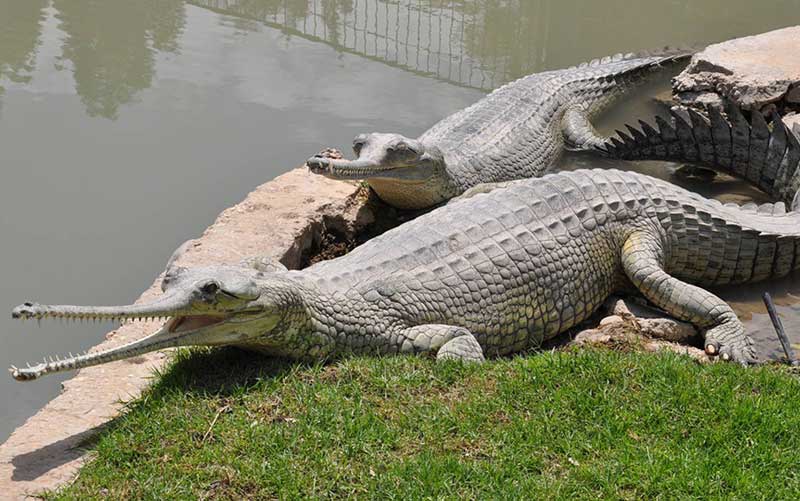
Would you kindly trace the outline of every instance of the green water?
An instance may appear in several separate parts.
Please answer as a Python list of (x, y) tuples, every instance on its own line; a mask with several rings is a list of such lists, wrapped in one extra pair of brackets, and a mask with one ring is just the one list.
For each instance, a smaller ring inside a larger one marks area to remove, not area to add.
[[(242, 199), (252, 188), (295, 166), (324, 146), (346, 147), (357, 132), (381, 130), (417, 135), (441, 118), (479, 99), (487, 90), (530, 72), (574, 64), (598, 56), (660, 46), (710, 42), (799, 23), (800, 1), (765, 2), (731, 1), (555, 1), (271, 0), (182, 2), (175, 0), (0, 0), (0, 236), (0, 312), (24, 301), (115, 304), (132, 301), (153, 280), (176, 245), (201, 233), (220, 211)], [(0, 367), (36, 359), (46, 354), (75, 352), (99, 343), (111, 325), (18, 324), (0, 315)], [(0, 377), (0, 440), (57, 393), (64, 374), (25, 384)], [(787, 282), (768, 285), (778, 297), (787, 326), (797, 332), (800, 324), (796, 285)], [(606, 119), (607, 126), (655, 110), (646, 97), (653, 86)], [(764, 315), (756, 311), (750, 324), (767, 352), (774, 349)], [(725, 293), (750, 310), (759, 289), (739, 289)], [(633, 168), (664, 175), (664, 166), (650, 163)]]

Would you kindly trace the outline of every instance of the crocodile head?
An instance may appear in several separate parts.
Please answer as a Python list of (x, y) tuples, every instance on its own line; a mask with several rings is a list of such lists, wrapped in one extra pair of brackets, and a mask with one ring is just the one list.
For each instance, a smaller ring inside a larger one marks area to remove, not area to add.
[(295, 303), (292, 285), (275, 273), (263, 273), (257, 270), (241, 266), (216, 266), (196, 269), (174, 268), (166, 274), (162, 283), (163, 295), (149, 303), (124, 306), (64, 306), (42, 305), (28, 302), (13, 309), (12, 317), (22, 320), (56, 318), (71, 320), (129, 320), (168, 319), (158, 331), (139, 340), (109, 350), (47, 361), (25, 368), (11, 367), (12, 377), (21, 381), (36, 379), (47, 374), (82, 368), (128, 358), (169, 347), (195, 345), (202, 346), (245, 345), (257, 338), (267, 337), (283, 319), (288, 306)]
[(418, 140), (407, 138), (399, 134), (371, 133), (357, 135), (353, 143), (353, 149), (357, 159), (329, 158), (319, 155), (310, 158), (306, 163), (310, 171), (333, 179), (346, 180), (365, 179), (385, 202), (403, 208), (424, 208), (446, 200), (451, 195), (441, 195), (451, 183), (442, 152), (435, 146), (427, 145)]

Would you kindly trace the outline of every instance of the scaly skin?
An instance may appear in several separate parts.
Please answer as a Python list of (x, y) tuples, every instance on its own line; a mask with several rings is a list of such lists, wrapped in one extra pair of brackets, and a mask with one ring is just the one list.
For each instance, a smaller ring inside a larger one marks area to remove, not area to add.
[(689, 56), (686, 52), (667, 51), (657, 55), (617, 55), (589, 62), (576, 67), (530, 75), (499, 88), (477, 103), (442, 120), (415, 140), (396, 134), (361, 134), (354, 139), (355, 160), (333, 159), (316, 156), (306, 161), (310, 171), (336, 179), (365, 179), (381, 198), (390, 205), (406, 209), (423, 209), (442, 203), (478, 185), (541, 176), (554, 166), (564, 149), (591, 149), (603, 139), (586, 137), (587, 132), (593, 132), (589, 120), (651, 73), (665, 65)]
[(779, 205), (750, 210), (709, 200), (668, 183), (643, 175), (612, 170), (591, 170), (560, 173), (511, 183), (506, 187), (460, 199), (375, 238), (342, 257), (298, 271), (287, 271), (271, 261), (255, 260), (236, 266), (168, 270), (164, 283), (165, 296), (152, 305), (103, 308), (25, 304), (13, 311), (16, 318), (172, 316), (163, 329), (150, 337), (121, 348), (11, 371), (18, 380), (34, 379), (45, 374), (113, 361), (173, 345), (233, 345), (297, 359), (325, 360), (353, 354), (433, 353), (438, 357), (478, 361), (531, 348), (586, 319), (612, 293), (632, 283), (655, 305), (705, 330), (706, 352), (743, 363), (753, 362), (754, 352), (743, 327), (727, 304), (701, 287), (782, 277), (800, 266), (800, 213), (785, 213)]
[[(628, 160), (659, 160), (682, 161), (708, 166), (752, 183), (770, 196), (797, 211), (800, 207), (800, 126), (796, 124), (791, 131), (776, 112), (771, 115), (771, 128), (759, 112), (752, 113), (750, 123), (736, 106), (729, 106), (725, 115), (715, 108), (708, 108), (705, 115), (695, 109), (675, 107), (671, 110), (672, 120), (668, 121), (660, 117), (656, 118), (656, 128), (640, 120), (641, 130), (628, 126), (629, 135), (617, 130), (617, 136), (593, 143), (592, 147), (607, 156)], [(590, 132), (587, 136), (598, 137)]]

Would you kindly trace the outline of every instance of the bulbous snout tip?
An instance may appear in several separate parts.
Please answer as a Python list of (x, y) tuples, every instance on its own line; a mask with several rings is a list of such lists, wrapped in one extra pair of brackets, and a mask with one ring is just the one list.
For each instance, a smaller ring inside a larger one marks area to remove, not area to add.
[(41, 313), (41, 305), (31, 302), (26, 302), (12, 309), (12, 319), (24, 319), (33, 317)]
[(328, 171), (330, 164), (330, 160), (320, 156), (316, 155), (306, 160), (306, 165), (311, 172), (319, 174), (323, 173)]
[(310, 158), (306, 161), (306, 165), (312, 173), (321, 174), (330, 172), (334, 160), (343, 160), (344, 157), (341, 151), (334, 148), (326, 148)]

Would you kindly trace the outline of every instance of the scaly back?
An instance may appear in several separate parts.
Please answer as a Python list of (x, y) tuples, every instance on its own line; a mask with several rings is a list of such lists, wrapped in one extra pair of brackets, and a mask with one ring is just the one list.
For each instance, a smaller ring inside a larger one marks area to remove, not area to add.
[(665, 234), (666, 270), (695, 283), (710, 284), (752, 281), (786, 274), (800, 264), (800, 213), (784, 213), (783, 204), (756, 206), (724, 205), (661, 180), (637, 173), (597, 169), (555, 173), (539, 179), (520, 180), (507, 187), (448, 204), (373, 239), (340, 258), (315, 265), (301, 272), (339, 290), (367, 281), (378, 280), (399, 271), (413, 272), (419, 269), (435, 272), (438, 267), (451, 266), (464, 257), (473, 264), (483, 254), (487, 260), (509, 248), (522, 248), (531, 253), (552, 251), (557, 254), (559, 246), (568, 246), (590, 233), (600, 233), (620, 246), (631, 230), (651, 229)]
[(456, 179), (471, 179), (477, 176), (469, 185), (527, 177), (540, 176), (553, 164), (563, 148), (561, 118), (568, 107), (577, 107), (591, 117), (631, 89), (647, 75), (667, 64), (688, 57), (688, 52), (671, 50), (655, 55), (616, 55), (592, 61), (576, 67), (530, 75), (501, 87), (477, 103), (440, 121), (420, 137), (421, 142), (438, 146), (444, 153), (450, 170)]

